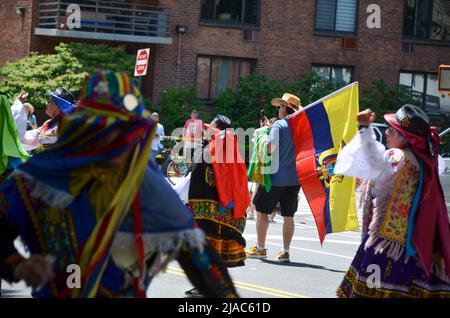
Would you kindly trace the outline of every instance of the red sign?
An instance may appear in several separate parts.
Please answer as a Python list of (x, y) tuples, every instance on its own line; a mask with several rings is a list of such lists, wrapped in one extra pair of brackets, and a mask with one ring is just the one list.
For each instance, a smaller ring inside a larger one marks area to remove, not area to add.
[(150, 49), (148, 48), (146, 49), (142, 49), (137, 52), (136, 62), (134, 76), (143, 76), (147, 74), (149, 55), (150, 57)]

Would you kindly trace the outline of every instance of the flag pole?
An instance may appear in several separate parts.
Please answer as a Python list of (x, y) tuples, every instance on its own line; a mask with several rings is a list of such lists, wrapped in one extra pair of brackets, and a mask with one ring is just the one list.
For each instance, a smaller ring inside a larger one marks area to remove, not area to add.
[(343, 87), (338, 90), (333, 92), (328, 95), (317, 100), (304, 107), (300, 110), (295, 113), (296, 114), (304, 111), (316, 105), (320, 102), (324, 100), (332, 97), (349, 88), (354, 85), (356, 85), (359, 83), (357, 82), (353, 82)]

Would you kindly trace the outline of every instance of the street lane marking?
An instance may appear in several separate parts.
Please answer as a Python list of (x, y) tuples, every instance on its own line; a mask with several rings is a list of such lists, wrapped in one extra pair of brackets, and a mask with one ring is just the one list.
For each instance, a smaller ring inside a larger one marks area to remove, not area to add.
[[(359, 246), (361, 242), (352, 241), (336, 240), (330, 239), (326, 239), (323, 244), (328, 243), (345, 244)], [(316, 242), (320, 243), (320, 240), (317, 238), (294, 236), (291, 240)], [(267, 239), (281, 240), (284, 238), (280, 235), (267, 235), (266, 238)], [(244, 238), (252, 239), (256, 239), (258, 235), (254, 234), (244, 234)]]
[[(259, 293), (270, 295), (282, 298), (310, 298), (310, 297), (303, 295), (295, 293), (287, 292), (259, 285), (251, 284), (233, 280), (234, 285), (238, 288), (256, 292)], [(169, 265), (166, 271), (168, 273), (179, 276), (186, 277), (186, 275), (183, 270)]]
[[(346, 259), (352, 260), (355, 258), (338, 254), (331, 253), (320, 251), (313, 250), (304, 248), (302, 248), (291, 246), (290, 249), (294, 249), (299, 250), (325, 255), (338, 257)], [(266, 244), (271, 245), (283, 247), (283, 244), (279, 244), (270, 242), (266, 242)], [(248, 239), (255, 242), (257, 241), (253, 239), (252, 239)]]
[[(359, 239), (360, 241), (361, 237), (361, 236), (360, 232), (348, 231), (350, 232), (342, 233), (332, 233), (332, 235), (342, 236), (345, 237)], [(297, 223), (295, 223), (295, 228), (305, 228), (310, 229), (317, 230), (317, 227), (313, 226), (306, 225)], [(256, 221), (251, 220), (247, 220), (246, 223), (248, 224), (252, 224), (256, 225)], [(282, 222), (278, 222), (278, 224), (282, 224)]]

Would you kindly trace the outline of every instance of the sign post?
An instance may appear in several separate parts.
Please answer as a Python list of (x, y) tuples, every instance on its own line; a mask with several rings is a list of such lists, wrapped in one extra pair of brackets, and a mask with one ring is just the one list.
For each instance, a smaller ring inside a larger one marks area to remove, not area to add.
[(151, 49), (147, 48), (146, 49), (142, 49), (137, 52), (135, 68), (134, 72), (134, 76), (139, 76), (137, 77), (145, 76), (147, 73), (149, 57), (150, 57), (150, 50)]

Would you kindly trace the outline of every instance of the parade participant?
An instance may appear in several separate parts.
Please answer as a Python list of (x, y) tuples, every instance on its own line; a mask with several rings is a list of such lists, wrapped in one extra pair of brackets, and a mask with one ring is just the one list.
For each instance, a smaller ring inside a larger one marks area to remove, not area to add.
[[(292, 141), (292, 135), (286, 117), (291, 114), (300, 109), (301, 105), (300, 100), (297, 96), (287, 93), (280, 98), (276, 98), (272, 100), (272, 105), (278, 107), (279, 116), (280, 120), (276, 121), (271, 127), (270, 135), (267, 141), (267, 152), (271, 154), (271, 167), (275, 169), (270, 170), (271, 184), (270, 191), (266, 191), (265, 187), (260, 186), (253, 200), (257, 213), (257, 219), (256, 223), (257, 231), (257, 245), (245, 251), (249, 258), (267, 258), (267, 253), (265, 243), (269, 221), (269, 215), (273, 213), (278, 203), (280, 203), (283, 220), (283, 250), (277, 255), (277, 260), (281, 262), (290, 262), (289, 249), (295, 228), (293, 218), (298, 206), (298, 195), (300, 188), (299, 181), (296, 170), (294, 143)], [(270, 127), (270, 123), (266, 122), (266, 126)]]
[(165, 149), (161, 142), (164, 138), (165, 136), (163, 124), (159, 123), (159, 115), (157, 112), (153, 112), (155, 113), (152, 113), (152, 118), (157, 124), (155, 134), (153, 138), (152, 144), (151, 147), (151, 158), (154, 162), (157, 154), (158, 155), (161, 151)]
[[(404, 105), (394, 114), (385, 114), (384, 118), (390, 127), (386, 130), (388, 151), (378, 151), (380, 145), (372, 136), (372, 129), (370, 125), (375, 119), (375, 114), (369, 110), (358, 113), (361, 133), (342, 149), (337, 159), (335, 172), (371, 180), (365, 184), (369, 185), (363, 207), (364, 213), (370, 215), (367, 233), (361, 244), (351, 265), (337, 291), (338, 297), (378, 297), (382, 298), (395, 297), (414, 297), (423, 298), (450, 297), (450, 242), (449, 221), (442, 188), (438, 174), (438, 147), (440, 139), (436, 128), (431, 126), (427, 114), (421, 109), (412, 105)], [(342, 159), (352, 153), (352, 160)]]
[[(264, 186), (267, 192), (270, 191), (271, 185), (271, 180), (269, 172), (270, 164), (270, 155), (268, 154), (266, 145), (270, 132), (270, 128), (267, 124), (268, 119), (264, 116), (260, 121), (260, 128), (255, 129), (252, 139), (253, 147), (248, 173), (248, 177), (252, 184), (250, 192), (251, 196), (250, 210), (247, 217), (249, 219), (254, 219), (254, 214), (255, 206), (252, 202), (259, 186), (260, 185)], [(272, 118), (269, 122), (270, 126), (276, 121), (276, 118)]]
[(196, 150), (201, 150), (202, 146), (202, 141), (203, 121), (198, 118), (198, 111), (194, 109), (191, 113), (191, 118), (187, 120), (184, 125), (183, 133), (184, 141), (184, 155), (188, 162), (192, 162), (193, 157)]
[[(0, 95), (0, 127), (3, 127), (0, 131), (0, 187), (3, 182), (13, 170), (29, 157), (19, 140), (18, 135), (18, 130), (17, 125), (13, 119), (10, 107), (10, 103), (7, 97), (3, 95)], [(1, 295), (1, 278), (0, 280), (0, 297)], [(4, 235), (0, 230), (0, 236)]]
[[(217, 115), (210, 125), (205, 124), (208, 130), (207, 134), (214, 134), (203, 151), (203, 160), (196, 159), (192, 172), (189, 189), (188, 204), (199, 226), (205, 231), (207, 239), (220, 255), (226, 266), (231, 267), (244, 266), (245, 254), (245, 240), (242, 235), (246, 224), (246, 209), (250, 200), (248, 188), (248, 181), (245, 164), (239, 153), (236, 134), (230, 130), (231, 122), (228, 118), (222, 115)], [(186, 292), (186, 295), (194, 297), (200, 293), (196, 288)]]
[(31, 130), (39, 128), (37, 126), (36, 116), (34, 114), (34, 106), (29, 103), (25, 103), (23, 104), (25, 113), (27, 117), (27, 126), (26, 130)]
[(0, 186), (3, 180), (18, 166), (29, 157), (19, 140), (18, 135), (18, 129), (17, 125), (13, 119), (8, 98), (4, 95), (0, 95), (0, 127), (3, 127), (0, 131), (0, 158), (1, 156), (0, 165)]
[[(58, 127), (58, 140), (52, 148), (34, 156), (16, 170), (4, 184), (0, 194), (0, 276), (11, 282), (23, 280), (33, 288), (33, 297), (143, 297), (151, 279), (173, 259), (177, 259), (192, 283), (205, 295), (212, 297), (237, 297), (236, 292), (226, 269), (217, 253), (208, 245), (203, 232), (197, 226), (190, 211), (181, 202), (153, 163), (149, 159), (150, 145), (155, 129), (155, 123), (146, 110), (136, 82), (125, 74), (103, 71), (84, 80), (78, 104), (79, 111), (61, 117)], [(79, 265), (80, 285), (71, 287), (67, 284), (70, 264)], [(20, 235), (31, 255), (28, 259), (22, 258), (14, 248), (13, 240)]]
[(28, 118), (24, 108), (24, 102), (29, 94), (25, 92), (22, 92), (12, 105), (11, 110), (18, 126), (20, 139), (26, 150), (31, 151), (39, 148), (41, 150), (44, 148), (48, 148), (51, 144), (55, 143), (57, 138), (57, 123), (61, 114), (66, 113), (72, 113), (75, 109), (75, 100), (72, 94), (65, 88), (58, 88), (53, 92), (48, 94), (49, 99), (46, 106), (46, 112), (50, 119), (45, 121), (43, 125), (36, 129), (31, 130), (27, 130), (27, 124)]

